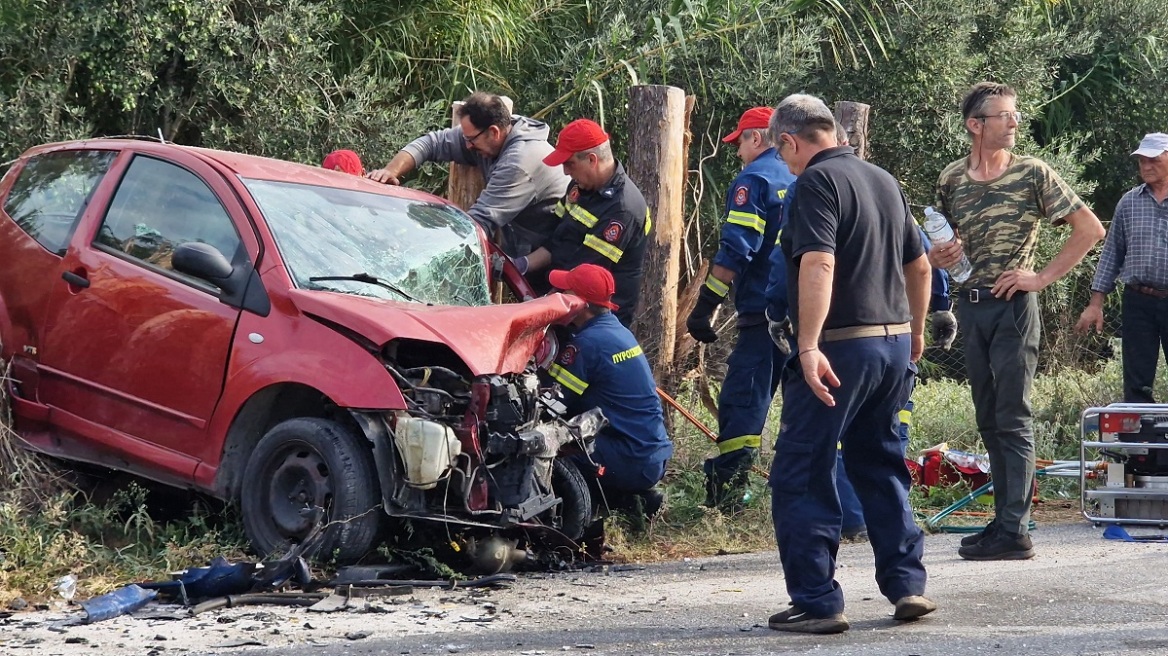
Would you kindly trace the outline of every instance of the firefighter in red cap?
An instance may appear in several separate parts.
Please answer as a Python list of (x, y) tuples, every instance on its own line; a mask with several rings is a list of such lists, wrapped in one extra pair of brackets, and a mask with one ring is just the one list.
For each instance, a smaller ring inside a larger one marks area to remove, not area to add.
[(667, 460), (672, 456), (673, 447), (665, 428), (662, 408), (648, 361), (634, 336), (611, 312), (620, 309), (612, 301), (615, 280), (609, 271), (595, 264), (582, 264), (569, 271), (552, 270), (548, 277), (552, 286), (580, 298), (589, 304), (572, 319), (573, 336), (547, 372), (562, 387), (569, 417), (599, 406), (609, 423), (596, 438), (592, 460), (604, 469), (598, 470), (582, 462), (581, 471), (594, 473), (610, 507), (634, 507), (639, 496), (643, 511), (651, 517), (660, 507), (663, 497), (654, 487), (664, 474)]
[(727, 361), (727, 370), (718, 401), (718, 455), (705, 461), (707, 505), (734, 509), (742, 498), (748, 472), (754, 463), (767, 413), (776, 390), (786, 355), (771, 339), (765, 314), (767, 306), (766, 292), (771, 270), (770, 256), (782, 227), (785, 190), (795, 179), (772, 145), (768, 126), (773, 110), (768, 107), (754, 107), (743, 112), (735, 130), (722, 139), (737, 146), (737, 153), (745, 165), (727, 192), (718, 250), (694, 308), (686, 322), (688, 332), (699, 342), (711, 343), (718, 338), (711, 325), (711, 315), (734, 288), (734, 303), (737, 314), (738, 339)]
[[(561, 220), (548, 242), (527, 256), (515, 259), (516, 267), (525, 275), (553, 268), (568, 270), (585, 263), (597, 264), (610, 271), (615, 281), (616, 316), (622, 325), (629, 326), (637, 306), (643, 270), (643, 259), (652, 223), (642, 194), (613, 155), (608, 134), (596, 123), (587, 119), (579, 119), (568, 124), (559, 134), (555, 148), (543, 161), (547, 166), (560, 166), (572, 180), (565, 195), (554, 209)], [(546, 291), (549, 285), (542, 276), (527, 275), (537, 291)]]
[(364, 167), (358, 154), (351, 150), (341, 149), (332, 151), (324, 159), (321, 166), (326, 169), (339, 171), (357, 176), (364, 176)]

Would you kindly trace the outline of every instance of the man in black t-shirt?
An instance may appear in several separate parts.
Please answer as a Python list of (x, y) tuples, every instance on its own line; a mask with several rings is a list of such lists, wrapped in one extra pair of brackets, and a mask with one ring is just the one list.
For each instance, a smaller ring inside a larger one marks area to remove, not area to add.
[(788, 294), (797, 350), (785, 369), (781, 426), (770, 477), (775, 531), (791, 607), (769, 618), (772, 630), (833, 634), (847, 630), (842, 590), (833, 577), (843, 515), (834, 479), (837, 443), (842, 446), (847, 474), (861, 502), (876, 563), (876, 578), (883, 595), (895, 605), (894, 619), (912, 621), (936, 609), (935, 603), (924, 597), (926, 574), (922, 561), (923, 535), (915, 523), (907, 498), (910, 481), (894, 419), (909, 397), (923, 346), (924, 323), (930, 297), (930, 268), (905, 196), (891, 174), (856, 157), (850, 146), (836, 146), (834, 116), (822, 100), (799, 93), (780, 101), (770, 122), (772, 138), (792, 173), (798, 176), (781, 244), (788, 271)]

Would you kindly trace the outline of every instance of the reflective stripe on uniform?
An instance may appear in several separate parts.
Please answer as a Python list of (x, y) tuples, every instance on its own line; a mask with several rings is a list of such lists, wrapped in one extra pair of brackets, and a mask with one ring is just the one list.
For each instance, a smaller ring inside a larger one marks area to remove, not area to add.
[(645, 222), (645, 226), (644, 231), (646, 236), (650, 234), (652, 223), (650, 211), (647, 207), (646, 211)]
[(776, 232), (775, 246), (779, 246), (781, 241), (782, 230), (781, 227), (777, 233)]
[(756, 214), (734, 211), (729, 211), (725, 222), (753, 229), (760, 233), (765, 233), (765, 221)]
[(898, 417), (900, 423), (910, 426), (912, 425), (912, 411), (905, 409), (899, 410)]
[(582, 395), (589, 385), (589, 384), (562, 367), (558, 364), (554, 364), (547, 370), (550, 376), (566, 388), (578, 395)]
[(567, 212), (577, 221), (586, 227), (591, 228), (595, 226), (598, 221), (598, 217), (576, 204), (568, 204), (566, 207)]
[(761, 435), (744, 435), (727, 440), (718, 442), (717, 444), (720, 454), (724, 454), (747, 447), (759, 448), (761, 443)]
[(619, 263), (624, 253), (621, 249), (591, 234), (587, 234), (584, 239), (584, 245), (591, 248), (615, 263)]
[(729, 291), (729, 285), (710, 274), (707, 277), (704, 285), (720, 297), (725, 297)]

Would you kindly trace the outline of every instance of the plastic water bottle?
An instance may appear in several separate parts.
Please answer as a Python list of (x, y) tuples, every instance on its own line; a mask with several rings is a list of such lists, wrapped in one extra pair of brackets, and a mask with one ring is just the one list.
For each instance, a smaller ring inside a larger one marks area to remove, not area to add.
[[(925, 208), (925, 217), (924, 230), (934, 245), (938, 245), (954, 240), (954, 233), (946, 217), (931, 206)], [(962, 252), (961, 258), (958, 262), (947, 269), (953, 282), (960, 284), (968, 279), (972, 270), (971, 264), (966, 255)]]

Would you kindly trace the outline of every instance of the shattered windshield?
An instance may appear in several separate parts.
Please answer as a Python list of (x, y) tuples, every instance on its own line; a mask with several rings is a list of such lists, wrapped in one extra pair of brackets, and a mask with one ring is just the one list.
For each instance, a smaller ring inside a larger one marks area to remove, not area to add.
[(446, 305), (476, 306), (489, 304), (488, 284), (480, 240), (470, 219), (450, 206), (355, 191), (308, 185), (257, 180), (243, 180), (263, 213), (291, 276), (297, 287), (340, 292), (399, 301), (416, 301)]

